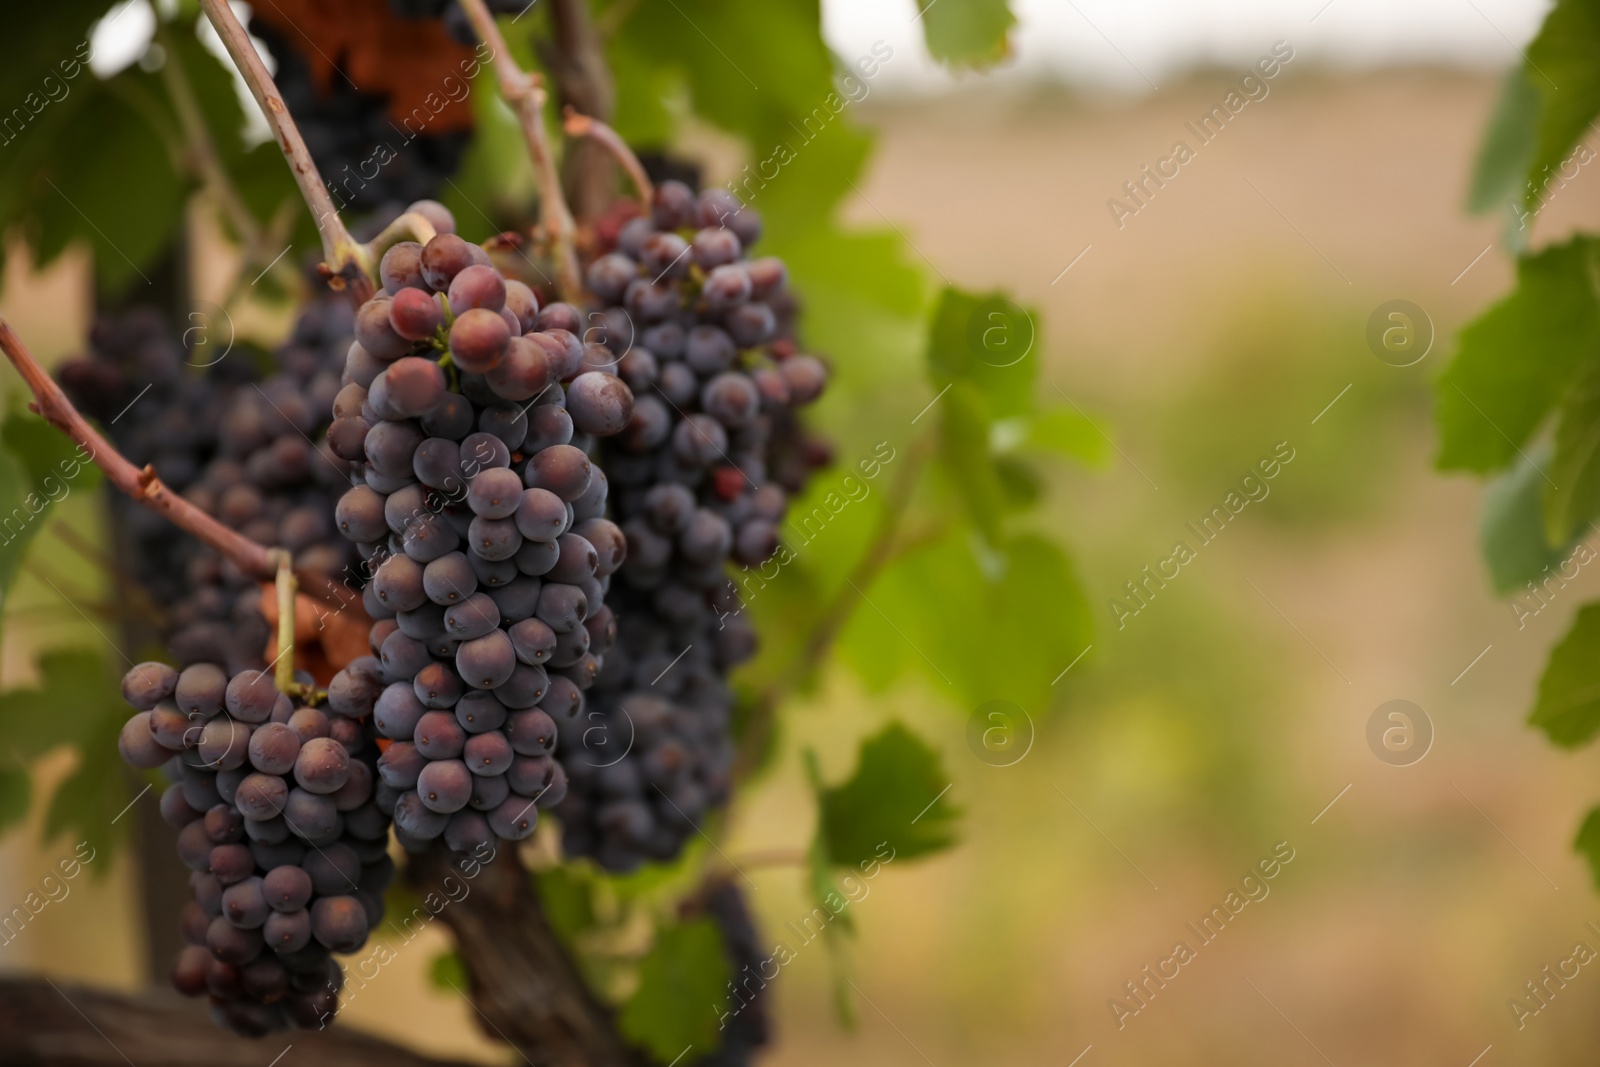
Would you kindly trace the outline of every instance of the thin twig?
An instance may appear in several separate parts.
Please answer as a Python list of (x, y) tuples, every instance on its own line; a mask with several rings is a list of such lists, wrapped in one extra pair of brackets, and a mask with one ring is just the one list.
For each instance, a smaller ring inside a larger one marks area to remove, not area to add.
[[(574, 248), (574, 223), (563, 194), (559, 176), (546, 135), (543, 116), (546, 94), (540, 76), (522, 71), (512, 57), (505, 40), (483, 0), (459, 0), (477, 35), (490, 46), (493, 67), (501, 95), (517, 112), (541, 189), (541, 219), (543, 228), (554, 249), (559, 287), (563, 300), (581, 299), (581, 287)], [(226, 0), (203, 0), (209, 4)]]
[(570, 105), (565, 112), (564, 131), (570, 136), (590, 138), (611, 154), (628, 174), (636, 189), (642, 207), (648, 213), (653, 205), (654, 187), (643, 165), (619, 135), (609, 125), (595, 118), (577, 113)]
[(284, 693), (292, 693), (296, 690), (294, 649), (296, 644), (295, 609), (296, 582), (286, 554), (280, 560), (275, 581), (278, 619), (275, 667), (275, 681), (277, 689)]
[(373, 295), (372, 266), (364, 249), (348, 232), (284, 101), (246, 31), (225, 0), (200, 0), (201, 5), (259, 104), (277, 140), (321, 236), (330, 288), (348, 289), (350, 298), (358, 307)]

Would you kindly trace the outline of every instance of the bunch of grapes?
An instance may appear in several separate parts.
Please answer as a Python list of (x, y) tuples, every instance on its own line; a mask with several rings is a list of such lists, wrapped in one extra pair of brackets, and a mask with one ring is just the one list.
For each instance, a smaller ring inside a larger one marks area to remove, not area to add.
[(538, 807), (556, 804), (567, 790), (566, 774), (554, 757), (559, 725), (577, 720), (617, 630), (605, 593), (627, 550), (622, 532), (606, 518), (607, 481), (585, 451), (597, 438), (622, 431), (633, 413), (634, 395), (616, 375), (585, 369), (578, 311), (562, 303), (541, 308), (531, 288), (496, 271), (484, 249), (459, 238), (447, 213), (430, 205), (439, 234), (425, 245), (403, 242), (386, 252), (379, 267), (384, 289), (360, 309), (329, 436), (334, 452), (352, 462), (352, 486), (336, 504), (337, 528), (358, 547), (371, 579), (363, 593), (378, 661), (354, 663), (330, 685), (330, 706), (345, 715), (370, 716), (388, 743), (378, 765), (378, 804), (393, 815), (398, 840), (411, 850), (440, 837), (457, 852), (525, 838), (534, 831)]
[[(727, 572), (728, 561), (755, 567), (775, 553), (790, 491), (798, 491), (808, 464), (792, 462), (800, 436), (794, 409), (818, 398), (827, 380), (824, 366), (784, 336), (795, 309), (781, 260), (746, 256), (762, 232), (759, 217), (721, 188), (696, 195), (678, 181), (659, 186), (651, 212), (619, 227), (614, 248), (589, 263), (585, 279), (600, 308), (592, 313), (587, 363), (612, 369), (638, 397), (623, 432), (599, 444), (598, 457), (616, 486), (612, 510), (627, 539), (627, 558), (612, 594), (620, 633), (598, 683), (589, 744), (563, 750), (571, 787), (559, 810), (568, 855), (591, 855), (607, 869), (629, 870), (647, 857), (664, 860), (675, 856), (707, 810), (725, 802), (733, 753), (728, 726), (734, 702), (725, 675), (754, 652), (755, 638)], [(783, 463), (783, 481), (768, 475), (773, 458)]]
[[(260, 382), (248, 352), (230, 351), (202, 367), (171, 332), (159, 314), (146, 308), (97, 322), (91, 333), (91, 354), (63, 365), (60, 382), (78, 407), (101, 421), (118, 450), (138, 465), (151, 464), (169, 487), (226, 525), (263, 544), (288, 548), (301, 572), (319, 576), (323, 585), (339, 583), (354, 561), (349, 545), (332, 530), (332, 507), (350, 466), (323, 442), (331, 401), (339, 387), (339, 368), (353, 329), (353, 316), (345, 303), (325, 296), (308, 304), (298, 317), (290, 339), (275, 352), (276, 371)], [(218, 662), (234, 673), (263, 666), (273, 655), (258, 582), (194, 539), (174, 536), (165, 518), (114, 495), (119, 526), (132, 536), (131, 568), (156, 604), (166, 607), (162, 634), (177, 663)]]
[(298, 48), (305, 35), (292, 33), (258, 16), (250, 20), (250, 32), (265, 44), (278, 65), (273, 77), (321, 174), (335, 194), (339, 206), (360, 215), (437, 195), (445, 182), (457, 173), (472, 138), (471, 128), (413, 130), (398, 125), (391, 116), (388, 94), (363, 91), (341, 74), (319, 86), (309, 60)]
[(218, 1022), (246, 1035), (258, 1036), (290, 1025), (321, 1028), (337, 1010), (342, 974), (332, 954), (357, 951), (383, 914), (382, 895), (395, 871), (387, 851), (390, 818), (375, 801), (377, 751), (366, 723), (296, 703), (276, 688), (270, 674), (251, 669), (231, 675), (216, 664), (198, 663), (179, 670), (151, 661), (133, 668), (123, 679), (123, 695), (136, 711), (122, 729), (118, 746), (126, 763), (143, 770), (165, 768), (172, 782), (160, 799), (161, 815), (178, 830), (178, 856), (189, 869), (194, 898), (182, 914), (183, 948), (175, 965), (173, 983), (186, 996), (209, 996)]
[[(466, 13), (457, 0), (389, 0), (389, 7), (397, 15), (404, 18), (425, 19), (442, 19), (445, 27), (455, 40), (469, 46), (477, 43), (476, 34)], [(534, 0), (486, 0), (486, 6), (492, 15), (519, 15), (533, 6)]]

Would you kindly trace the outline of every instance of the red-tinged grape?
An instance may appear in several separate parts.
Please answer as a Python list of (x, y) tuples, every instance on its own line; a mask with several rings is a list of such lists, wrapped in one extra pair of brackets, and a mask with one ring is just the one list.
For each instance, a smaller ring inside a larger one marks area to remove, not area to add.
[(503, 684), (511, 677), (517, 663), (514, 648), (503, 630), (495, 629), (485, 635), (463, 642), (456, 652), (455, 661), (457, 670), (467, 683), (479, 689), (493, 689)]
[(455, 234), (456, 224), (452, 213), (444, 205), (433, 199), (420, 199), (410, 204), (405, 212), (419, 214), (433, 226), (436, 234)]
[(670, 180), (657, 185), (652, 204), (652, 218), (657, 230), (671, 231), (689, 227), (695, 221), (696, 207), (695, 194), (688, 186), (678, 180)]
[(446, 385), (443, 371), (432, 360), (419, 357), (404, 357), (391, 364), (384, 376), (387, 380), (390, 404), (404, 417), (415, 418), (429, 412), (444, 395)]
[(529, 337), (513, 336), (509, 341), (501, 361), (487, 372), (486, 379), (489, 386), (496, 395), (508, 400), (519, 402), (530, 400), (548, 389), (553, 381), (551, 353)]
[(793, 403), (797, 405), (803, 405), (815, 401), (826, 386), (827, 370), (819, 360), (809, 356), (795, 356), (784, 361), (779, 368)]
[(589, 289), (602, 301), (613, 303), (621, 299), (628, 285), (638, 274), (638, 265), (629, 257), (620, 253), (611, 253), (596, 259), (589, 267), (586, 273), (586, 279)]
[(482, 373), (492, 370), (498, 365), (507, 350), (511, 338), (510, 329), (498, 312), (477, 308), (469, 310), (458, 316), (449, 331), (449, 350), (458, 367), (467, 372)]
[(444, 312), (437, 299), (433, 294), (419, 286), (403, 288), (396, 294), (389, 306), (388, 312), (390, 325), (395, 334), (406, 341), (415, 342), (432, 340), (444, 321)]
[(549, 358), (552, 380), (565, 381), (582, 372), (584, 360), (584, 346), (576, 333), (563, 329), (542, 329), (538, 332), (527, 335), (531, 341), (542, 349)]
[(534, 329), (539, 309), (537, 298), (533, 291), (523, 282), (513, 279), (505, 280), (505, 308), (517, 316), (518, 324), (517, 334), (527, 333)]
[(447, 291), (456, 275), (476, 262), (471, 245), (454, 233), (440, 233), (424, 245), (420, 258), (422, 276), (428, 287), (437, 292)]
[(729, 230), (721, 228), (720, 220), (713, 229), (711, 223), (696, 233), (691, 248), (692, 261), (704, 271), (713, 272), (715, 268), (734, 263), (742, 255), (742, 247), (737, 236)]
[(497, 313), (506, 306), (506, 284), (501, 275), (490, 266), (472, 265), (463, 269), (452, 279), (448, 288), (448, 299), (452, 312), (457, 316), (470, 309), (486, 309)]
[[(436, 604), (447, 607), (461, 602), (472, 595), (477, 589), (478, 579), (466, 555), (457, 550), (429, 563), (423, 571), (423, 588), (428, 598)], [(400, 668), (403, 673), (414, 674), (421, 664), (410, 669)]]

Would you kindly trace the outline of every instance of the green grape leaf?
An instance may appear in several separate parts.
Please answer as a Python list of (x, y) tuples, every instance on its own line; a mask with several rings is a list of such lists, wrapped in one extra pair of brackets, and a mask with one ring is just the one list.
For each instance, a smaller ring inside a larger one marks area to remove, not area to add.
[(1005, 419), (1031, 413), (1034, 403), (1034, 387), (1038, 366), (1036, 316), (1000, 293), (976, 294), (946, 286), (936, 304), (929, 329), (927, 362), (930, 379), (937, 390), (952, 382), (967, 382), (984, 398), (993, 419)]
[[(89, 843), (99, 855), (111, 856), (128, 822), (115, 823), (138, 794), (129, 791), (127, 771), (118, 751), (117, 740), (126, 718), (126, 706), (101, 711), (78, 746), (78, 765), (58, 787), (48, 807), (44, 828), (45, 837), (52, 840), (65, 834)], [(97, 876), (103, 877), (110, 872), (110, 863), (96, 867)], [(156, 803), (156, 796), (145, 796), (141, 802)]]
[(951, 782), (936, 751), (899, 723), (893, 723), (861, 744), (857, 768), (849, 780), (820, 791), (818, 835), (831, 865), (849, 868), (922, 856), (947, 848), (955, 842), (955, 824), (962, 812), (946, 799)]
[(31, 792), (31, 779), (26, 769), (16, 765), (0, 763), (0, 835), (24, 819), (30, 806)]
[(661, 1063), (669, 1063), (691, 1048), (707, 1054), (718, 1047), (719, 1020), (727, 1001), (727, 987), (731, 974), (720, 931), (709, 918), (700, 918), (658, 928), (654, 943), (639, 965), (639, 986), (617, 1016), (620, 1031), (630, 1043), (645, 1049)]
[(966, 506), (969, 518), (991, 544), (999, 538), (1001, 518), (1006, 510), (1006, 492), (989, 451), (989, 416), (984, 396), (970, 383), (961, 381), (952, 384), (940, 402), (939, 460), (953, 489)]
[(1562, 545), (1569, 542), (1600, 513), (1600, 359), (1585, 367), (1561, 405), (1555, 435), (1554, 454), (1543, 489), (1546, 543), (1550, 545)]
[(56, 648), (41, 652), (36, 663), (37, 684), (0, 691), (0, 728), (9, 750), (24, 760), (32, 760), (60, 746), (82, 746), (102, 724), (102, 719), (109, 714), (117, 719), (117, 728), (131, 713), (122, 700), (119, 687), (112, 681), (104, 655), (86, 648)]
[[(1108, 467), (1114, 452), (1109, 436), (1096, 421), (1075, 407), (1055, 406), (1023, 419), (1015, 431), (1005, 431), (999, 439), (991, 438), (998, 451), (1006, 451), (1014, 438), (1017, 447), (1068, 457), (1099, 469)], [(997, 430), (1006, 424), (996, 425)]]
[(467, 989), (469, 981), (464, 963), (459, 953), (452, 951), (438, 953), (431, 961), (428, 970), (429, 983), (436, 989), (462, 992)]
[(562, 941), (570, 945), (579, 934), (596, 925), (596, 916), (592, 905), (588, 882), (576, 874), (570, 866), (557, 866), (536, 875), (536, 888), (544, 914)]
[(1594, 292), (1595, 244), (1590, 238), (1577, 238), (1518, 260), (1516, 289), (1463, 329), (1457, 354), (1438, 382), (1436, 414), (1441, 439), (1438, 468), (1487, 472), (1510, 465), (1583, 368), (1600, 352), (1600, 305)]
[(1519, 458), (1510, 470), (1492, 479), (1487, 486), (1479, 533), (1481, 547), (1496, 595), (1505, 596), (1520, 592), (1527, 582), (1540, 580), (1547, 569), (1560, 565), (1581, 535), (1581, 531), (1556, 548), (1546, 540), (1543, 501), (1549, 486), (1544, 471), (1550, 470), (1551, 448), (1547, 445), (1531, 447), (1527, 458)]
[(1051, 697), (1051, 681), (1092, 640), (1090, 606), (1070, 560), (1058, 545), (1038, 535), (1021, 534), (994, 545), (984, 545), (971, 530), (958, 527), (937, 541), (898, 557), (865, 592), (868, 602), (856, 610), (844, 632), (842, 646), (848, 662), (872, 688), (882, 690), (909, 670), (922, 674), (936, 692), (946, 693), (954, 706), (969, 712), (990, 699), (1008, 699), (1031, 711), (1045, 705)]
[(1523, 65), (1508, 72), (1476, 160), (1468, 196), (1468, 210), (1477, 215), (1506, 208), (1508, 203), (1520, 203), (1530, 161), (1537, 146), (1537, 126), (1542, 104), (1542, 96)]
[(1008, 34), (1017, 22), (1006, 0), (916, 0), (929, 53), (936, 59), (952, 68), (978, 68), (992, 66), (1008, 58), (1012, 52)]
[(1564, 748), (1577, 748), (1589, 742), (1600, 729), (1600, 675), (1594, 667), (1600, 657), (1600, 603), (1590, 603), (1579, 611), (1569, 632), (1552, 651), (1539, 683), (1537, 701), (1529, 717), (1530, 724), (1544, 731), (1553, 743)]
[(1584, 857), (1587, 862), (1596, 885), (1600, 888), (1600, 806), (1590, 810), (1583, 822), (1574, 841), (1574, 850)]
[(1600, 111), (1600, 5), (1590, 0), (1559, 0), (1526, 50), (1528, 67), (1524, 76), (1536, 87), (1544, 100), (1537, 125), (1537, 145), (1527, 174), (1532, 186), (1523, 191), (1524, 204), (1534, 209), (1546, 194), (1546, 183), (1556, 181), (1572, 147), (1587, 133)]
[(0, 427), (0, 441), (15, 459), (21, 462), (34, 489), (52, 498), (61, 494), (63, 485), (75, 491), (98, 488), (103, 476), (87, 451), (41, 417), (19, 407), (13, 408)]
[(43, 10), (30, 13), (32, 17), (13, 19), (7, 27), (6, 63), (0, 65), (0, 100), (5, 101), (6, 113), (0, 116), (0, 147), (10, 151), (13, 144), (34, 135), (37, 125), (57, 106), (96, 80), (86, 63), (92, 52), (88, 38), (93, 24), (112, 5), (110, 0), (63, 0), (50, 6), (47, 17)]

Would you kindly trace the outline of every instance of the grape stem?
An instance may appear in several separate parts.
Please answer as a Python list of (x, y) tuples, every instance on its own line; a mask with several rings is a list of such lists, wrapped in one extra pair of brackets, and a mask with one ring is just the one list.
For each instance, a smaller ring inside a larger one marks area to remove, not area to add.
[[(39, 363), (7, 321), (0, 317), (0, 347), (35, 397), (28, 407), (71, 438), (116, 488), (209, 546), (245, 572), (264, 580), (275, 578), (288, 555), (285, 549), (266, 547), (223, 524), (164, 484), (150, 465), (138, 469), (93, 428)], [(311, 594), (330, 604), (342, 605), (331, 592), (322, 596), (315, 592), (328, 582), (311, 581)]]
[[(565, 200), (559, 176), (545, 131), (543, 111), (547, 96), (541, 76), (522, 71), (511, 55), (508, 46), (484, 0), (459, 0), (477, 35), (490, 46), (491, 62), (502, 98), (517, 112), (541, 191), (541, 222), (547, 238), (552, 242), (556, 263), (558, 285), (562, 298), (571, 301), (580, 300), (582, 292), (574, 247), (574, 222)], [(226, 0), (203, 0), (209, 4)]]
[(371, 297), (375, 289), (372, 279), (373, 265), (365, 248), (350, 236), (280, 93), (247, 32), (233, 12), (227, 0), (200, 0), (200, 3), (258, 103), (280, 147), (321, 236), (329, 286), (336, 290), (347, 290), (350, 300), (358, 307)]
[(398, 217), (367, 243), (365, 250), (369, 262), (374, 265), (380, 264), (384, 254), (396, 245), (408, 240), (425, 245), (437, 235), (435, 227), (425, 216), (417, 212), (408, 212)]
[(570, 136), (590, 138), (612, 155), (627, 173), (635, 186), (642, 207), (647, 214), (652, 208), (654, 192), (654, 187), (642, 163), (618, 134), (610, 126), (596, 118), (580, 114), (570, 106), (565, 111), (564, 131)]
[(294, 694), (298, 688), (295, 679), (295, 597), (297, 585), (287, 552), (280, 556), (275, 581), (277, 608), (277, 643), (275, 665), (275, 685), (281, 693)]

